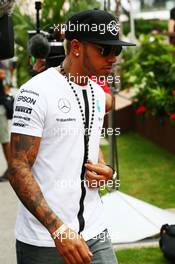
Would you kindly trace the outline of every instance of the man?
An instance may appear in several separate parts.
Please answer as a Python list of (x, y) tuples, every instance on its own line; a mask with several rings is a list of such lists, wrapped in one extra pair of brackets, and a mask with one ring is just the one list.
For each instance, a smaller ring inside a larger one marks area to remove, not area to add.
[[(3, 152), (6, 160), (7, 162), (7, 166), (9, 166), (10, 158), (10, 150), (9, 135), (9, 131), (8, 120), (6, 114), (6, 110), (4, 106), (2, 101), (5, 94), (5, 89), (3, 83), (3, 81), (6, 77), (5, 70), (0, 68), (0, 142), (2, 145)], [(7, 180), (7, 169), (0, 178), (0, 182), (8, 181)]]
[[(121, 51), (121, 45), (132, 45), (119, 40), (115, 31), (108, 30), (108, 24), (116, 22), (115, 17), (105, 11), (95, 10), (79, 12), (71, 17), (67, 24), (65, 35), (67, 42), (67, 55), (61, 66), (56, 68), (51, 68), (36, 76), (22, 86), (16, 99), (15, 112), (12, 127), (11, 145), (12, 149), (12, 159), (9, 174), (9, 179), (11, 184), (21, 201), (16, 226), (16, 236), (17, 260), (18, 264), (64, 264), (96, 263), (103, 264), (112, 264), (117, 263), (106, 228), (101, 200), (98, 193), (99, 186), (107, 182), (113, 178), (113, 170), (108, 166), (98, 161), (100, 133), (103, 123), (103, 119), (105, 112), (105, 94), (99, 85), (90, 80), (88, 76), (96, 75), (100, 77), (110, 73), (112, 65)], [(80, 30), (82, 24), (91, 26), (97, 24), (96, 32), (86, 27)], [(102, 35), (100, 29), (102, 23), (107, 31)]]

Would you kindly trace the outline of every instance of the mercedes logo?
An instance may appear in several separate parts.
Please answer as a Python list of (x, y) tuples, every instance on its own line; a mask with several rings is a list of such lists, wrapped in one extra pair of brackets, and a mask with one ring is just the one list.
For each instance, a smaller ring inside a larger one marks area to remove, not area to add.
[(120, 24), (118, 23), (114, 20), (112, 20), (107, 26), (107, 30), (112, 33), (112, 34), (116, 36), (118, 33), (120, 29)]
[(65, 98), (60, 98), (62, 99), (59, 99), (58, 103), (58, 107), (61, 112), (66, 113), (70, 112), (71, 108), (70, 102)]

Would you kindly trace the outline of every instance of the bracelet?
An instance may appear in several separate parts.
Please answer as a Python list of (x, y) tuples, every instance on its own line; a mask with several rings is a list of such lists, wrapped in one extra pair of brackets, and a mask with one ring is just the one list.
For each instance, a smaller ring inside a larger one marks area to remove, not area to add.
[(106, 166), (110, 167), (113, 171), (112, 180), (115, 180), (117, 176), (117, 174), (114, 168), (110, 165), (106, 164)]
[(58, 237), (63, 234), (68, 228), (69, 227), (65, 224), (62, 224), (57, 230), (56, 228), (56, 232), (55, 230), (51, 235), (51, 236), (53, 239), (54, 241), (56, 238), (60, 238)]

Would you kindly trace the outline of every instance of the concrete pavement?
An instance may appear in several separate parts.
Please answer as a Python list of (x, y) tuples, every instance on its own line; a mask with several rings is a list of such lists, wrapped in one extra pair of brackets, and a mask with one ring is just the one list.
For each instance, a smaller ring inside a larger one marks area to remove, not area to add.
[[(8, 182), (0, 182), (0, 263), (3, 264), (16, 264), (15, 247), (14, 230), (14, 226), (16, 217), (17, 205), (17, 199), (15, 194)], [(3, 154), (1, 146), (0, 147), (0, 176), (5, 170), (7, 165), (6, 164)]]

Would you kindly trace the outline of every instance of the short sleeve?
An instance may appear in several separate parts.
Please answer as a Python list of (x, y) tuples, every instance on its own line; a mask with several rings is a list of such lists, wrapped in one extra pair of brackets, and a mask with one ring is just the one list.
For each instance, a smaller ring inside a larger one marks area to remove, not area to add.
[(26, 84), (21, 87), (15, 98), (14, 111), (12, 122), (11, 132), (16, 133), (34, 136), (41, 137), (42, 137), (45, 122), (47, 107), (47, 102), (43, 92), (34, 85), (31, 86), (29, 81), (29, 84)]

